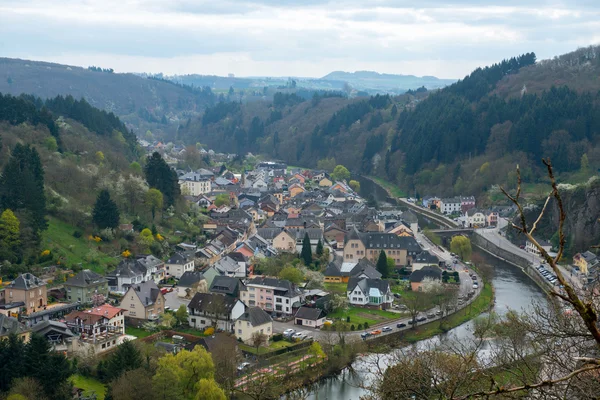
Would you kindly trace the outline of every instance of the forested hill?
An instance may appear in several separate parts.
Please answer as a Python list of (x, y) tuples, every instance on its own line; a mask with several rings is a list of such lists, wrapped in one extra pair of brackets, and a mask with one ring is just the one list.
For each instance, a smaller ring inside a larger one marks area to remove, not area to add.
[[(285, 160), (292, 165), (317, 166), (319, 160), (333, 158), (358, 173), (376, 175), (397, 183), (406, 190), (448, 195), (464, 193), (480, 194), (489, 190), (493, 184), (515, 184), (514, 165), (520, 163), (526, 180), (535, 181), (544, 176), (538, 162), (543, 155), (551, 157), (560, 173), (573, 174), (581, 170), (583, 154), (585, 170), (592, 171), (600, 167), (600, 147), (596, 146), (600, 137), (600, 79), (600, 61), (597, 47), (581, 49), (553, 60), (537, 61), (534, 53), (524, 54), (475, 71), (463, 79), (441, 90), (428, 92), (424, 88), (404, 95), (349, 99), (342, 97), (303, 99), (291, 94), (280, 94), (271, 102), (256, 102), (252, 104), (219, 103), (208, 109), (204, 116), (179, 127), (178, 138), (185, 141), (205, 143), (219, 151), (257, 152)], [(517, 95), (512, 88), (519, 88)]]
[(86, 68), (43, 62), (16, 59), (0, 58), (0, 92), (15, 95), (30, 94), (43, 99), (69, 95), (77, 99), (83, 98), (94, 107), (114, 113), (133, 127), (143, 129), (149, 126), (166, 127), (168, 123), (203, 111), (206, 105), (213, 102), (214, 96), (210, 89), (202, 89), (187, 87), (162, 80), (145, 78), (132, 74), (115, 73), (111, 70), (94, 67)]

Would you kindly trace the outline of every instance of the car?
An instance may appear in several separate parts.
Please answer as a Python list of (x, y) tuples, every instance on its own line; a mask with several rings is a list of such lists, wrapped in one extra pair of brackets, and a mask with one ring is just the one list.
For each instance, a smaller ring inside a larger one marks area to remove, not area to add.
[(168, 292), (169, 294), (169, 289), (167, 288), (161, 288), (160, 290), (163, 295), (167, 294)]
[(472, 288), (473, 286), (473, 289), (478, 289), (478, 284), (473, 284)]
[(248, 368), (248, 367), (252, 364), (248, 362), (244, 362), (240, 364), (239, 363), (238, 368), (237, 366), (238, 371), (242, 371)]
[(407, 326), (405, 323), (399, 323), (395, 326), (397, 326), (397, 328), (403, 328)]
[(437, 310), (435, 313), (436, 315), (440, 316), (444, 313), (440, 310)]
[(374, 330), (369, 333), (372, 335), (378, 335), (382, 333), (382, 331), (378, 329), (376, 330)]
[(387, 326), (382, 328), (382, 332), (391, 332), (393, 329), (390, 327)]
[(458, 303), (459, 305), (463, 305), (464, 303), (464, 301), (463, 300), (459, 300)]
[(293, 329), (289, 328), (289, 329), (284, 330), (283, 335), (285, 336), (289, 336), (293, 335), (296, 331)]
[(165, 311), (169, 311), (170, 310), (170, 306), (165, 306), (164, 309)]
[(371, 336), (372, 335), (368, 332), (363, 332), (365, 333), (361, 333), (361, 337), (363, 340)]
[(435, 317), (435, 313), (428, 313), (427, 316), (429, 318), (433, 318)]
[(409, 325), (413, 325), (415, 322), (416, 321), (410, 320), (408, 322)]
[(400, 298), (401, 297), (399, 293), (393, 293), (393, 296), (397, 298)]
[(520, 245), (519, 247), (520, 249), (524, 249), (526, 247), (524, 245)]
[(427, 317), (425, 316), (421, 316), (417, 318), (417, 322), (422, 322), (427, 320)]

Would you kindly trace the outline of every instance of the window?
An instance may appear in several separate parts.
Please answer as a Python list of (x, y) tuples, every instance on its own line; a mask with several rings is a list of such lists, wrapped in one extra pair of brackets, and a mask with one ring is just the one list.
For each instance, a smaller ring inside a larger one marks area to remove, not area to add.
[(248, 321), (247, 323), (247, 327), (250, 327), (250, 323)]
[(200, 320), (200, 322), (203, 326), (204, 325), (206, 324), (205, 320)]
[(130, 308), (135, 308), (135, 304), (131, 303), (133, 304), (130, 304)]
[(249, 291), (255, 291), (255, 288), (253, 287), (249, 287)]
[(238, 329), (238, 334), (242, 334), (242, 330), (240, 329)]
[(289, 304), (289, 299), (286, 299), (286, 304)]

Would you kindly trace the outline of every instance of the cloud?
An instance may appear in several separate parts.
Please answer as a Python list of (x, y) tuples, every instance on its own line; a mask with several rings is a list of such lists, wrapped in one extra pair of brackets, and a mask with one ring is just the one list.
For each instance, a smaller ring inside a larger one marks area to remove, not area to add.
[(434, 0), (413, 1), (375, 0), (367, 2), (355, 0), (330, 1), (302, 0), (170, 0), (112, 0), (96, 1), (54, 0), (3, 0), (0, 4), (0, 52), (2, 56), (38, 59), (85, 66), (93, 64), (114, 68), (118, 71), (133, 71), (212, 74), (321, 76), (333, 70), (376, 70), (380, 72), (461, 77), (478, 66), (529, 51), (535, 51), (539, 58), (546, 58), (594, 43), (600, 30), (600, 5), (594, 1), (580, 0), (551, 4), (542, 0), (493, 0), (483, 7), (478, 0), (458, 0), (451, 3)]

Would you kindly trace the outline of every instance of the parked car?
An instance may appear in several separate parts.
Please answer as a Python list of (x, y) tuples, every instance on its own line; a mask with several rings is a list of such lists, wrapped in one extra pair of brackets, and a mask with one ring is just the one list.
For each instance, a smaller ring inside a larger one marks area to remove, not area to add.
[(401, 297), (400, 294), (396, 293), (394, 293), (393, 296), (397, 298), (400, 298)]
[(238, 368), (237, 366), (238, 371), (242, 371), (248, 368), (248, 367), (252, 364), (248, 362), (244, 362), (240, 364), (239, 363)]
[(300, 332), (292, 335), (292, 339), (297, 340), (304, 340), (307, 336), (307, 334), (305, 333)]
[(289, 329), (284, 330), (283, 335), (285, 336), (289, 336), (293, 335), (296, 331), (293, 329), (289, 328)]
[(473, 287), (472, 285), (473, 289), (478, 289), (478, 284), (474, 283), (476, 284), (473, 284)]
[(371, 336), (372, 335), (368, 332), (363, 332), (362, 334), (361, 332), (361, 337), (363, 340)]
[(369, 333), (372, 335), (378, 335), (382, 333), (382, 331), (378, 329), (376, 330), (374, 330)]
[(385, 326), (387, 327), (383, 327), (382, 330), (382, 332), (389, 332), (393, 330), (391, 327)]
[(399, 323), (395, 326), (397, 326), (397, 328), (403, 328), (407, 326), (405, 323)]
[(417, 322), (422, 322), (427, 320), (427, 317), (425, 316), (421, 316), (417, 318)]
[(428, 313), (427, 316), (429, 318), (433, 318), (435, 317), (435, 313)]
[(526, 247), (524, 245), (520, 245), (519, 247), (520, 249), (524, 249)]
[(409, 326), (410, 325), (413, 325), (414, 323), (414, 322), (412, 319), (408, 321)]
[(439, 316), (441, 316), (443, 314), (441, 310), (437, 310), (435, 314)]

